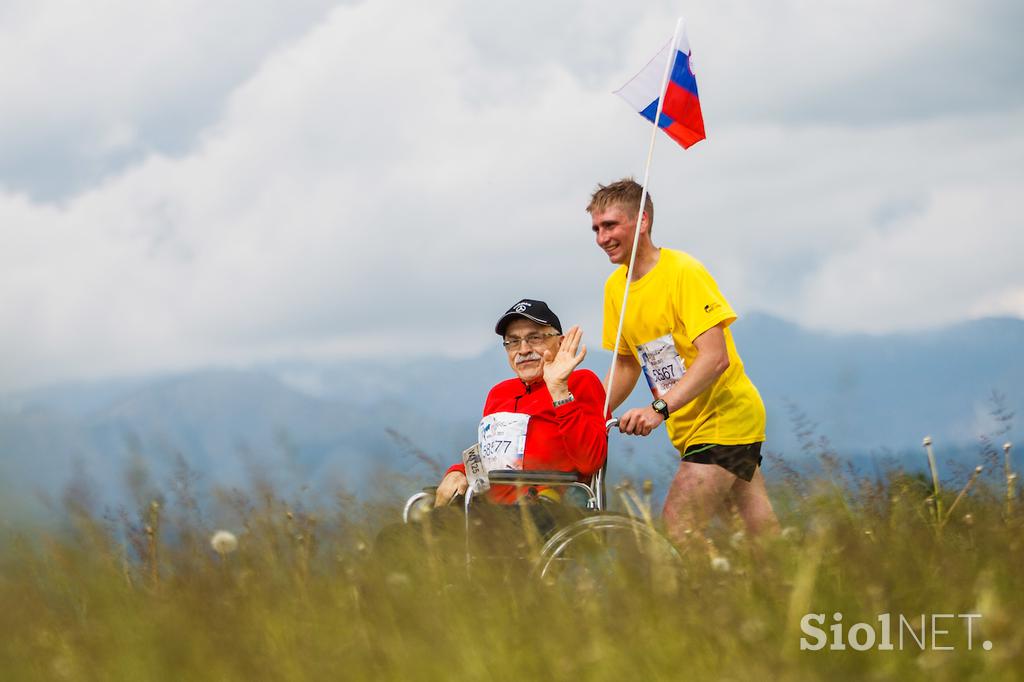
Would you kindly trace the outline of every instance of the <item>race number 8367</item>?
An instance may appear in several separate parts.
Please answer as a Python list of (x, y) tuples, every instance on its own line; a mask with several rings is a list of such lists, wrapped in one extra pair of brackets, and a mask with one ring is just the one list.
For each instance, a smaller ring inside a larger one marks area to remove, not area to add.
[(639, 345), (637, 350), (644, 373), (653, 394), (658, 397), (664, 396), (671, 388), (685, 373), (685, 369), (676, 348), (671, 333)]

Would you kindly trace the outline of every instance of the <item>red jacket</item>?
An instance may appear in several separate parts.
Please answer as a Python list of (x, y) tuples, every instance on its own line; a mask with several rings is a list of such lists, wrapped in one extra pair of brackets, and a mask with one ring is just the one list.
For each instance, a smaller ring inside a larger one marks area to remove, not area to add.
[[(575, 399), (569, 403), (554, 409), (552, 399), (542, 377), (527, 385), (515, 378), (499, 383), (491, 389), (484, 406), (483, 416), (498, 412), (512, 412), (530, 415), (523, 460), (523, 470), (575, 471), (586, 479), (602, 467), (607, 455), (607, 436), (602, 411), (605, 399), (605, 391), (598, 377), (591, 370), (576, 370), (568, 377), (568, 386)], [(515, 499), (515, 488), (508, 486), (493, 486), (488, 495), (493, 502), (512, 503)], [(458, 463), (447, 470), (465, 472), (464, 464)]]

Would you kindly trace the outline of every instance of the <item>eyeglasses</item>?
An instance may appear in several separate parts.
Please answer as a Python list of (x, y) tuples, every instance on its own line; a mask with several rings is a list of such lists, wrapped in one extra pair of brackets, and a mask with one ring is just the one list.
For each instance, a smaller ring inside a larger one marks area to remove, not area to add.
[(546, 338), (562, 335), (556, 332), (550, 333), (537, 333), (531, 334), (523, 338), (508, 338), (503, 341), (502, 344), (506, 351), (518, 350), (524, 341), (532, 348), (541, 348)]

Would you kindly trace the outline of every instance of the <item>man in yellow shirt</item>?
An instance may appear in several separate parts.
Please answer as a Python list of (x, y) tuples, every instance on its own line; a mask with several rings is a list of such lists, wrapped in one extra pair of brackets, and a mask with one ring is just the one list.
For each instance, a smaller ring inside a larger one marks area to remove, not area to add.
[[(765, 409), (759, 393), (745, 373), (728, 327), (737, 317), (703, 264), (684, 252), (656, 247), (651, 240), (654, 212), (649, 194), (645, 203), (620, 344), (614, 357), (613, 385), (607, 387), (613, 412), (628, 396), (641, 374), (645, 376), (655, 399), (648, 407), (629, 410), (620, 417), (621, 432), (645, 437), (665, 421), (669, 437), (682, 458), (667, 494), (663, 514), (669, 536), (681, 543), (689, 531), (699, 531), (728, 498), (735, 503), (750, 533), (776, 532), (778, 524), (765, 489), (760, 450), (765, 437)], [(597, 188), (588, 207), (597, 244), (618, 267), (605, 283), (603, 345), (613, 353), (642, 191), (641, 186), (630, 178)]]

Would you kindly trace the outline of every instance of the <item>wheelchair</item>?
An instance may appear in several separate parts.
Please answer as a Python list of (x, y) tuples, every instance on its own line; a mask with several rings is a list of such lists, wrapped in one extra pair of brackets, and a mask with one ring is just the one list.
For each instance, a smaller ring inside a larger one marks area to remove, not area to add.
[[(532, 577), (549, 586), (578, 586), (582, 584), (601, 584), (613, 579), (632, 584), (654, 581), (661, 590), (674, 591), (681, 573), (682, 559), (675, 546), (646, 519), (608, 510), (606, 488), (607, 460), (589, 481), (580, 481), (574, 472), (504, 470), (488, 471), (490, 484), (511, 485), (520, 488), (550, 487), (564, 490), (563, 498), (575, 495), (583, 503), (578, 512), (567, 524), (538, 532), (539, 546), (529, 557)], [(408, 525), (422, 518), (432, 510), (435, 488), (413, 494), (405, 503), (402, 514), (403, 522)], [(471, 486), (462, 500), (465, 514), (465, 566), (470, 573), (476, 560), (470, 539), (474, 530), (475, 496)], [(614, 417), (606, 422), (606, 434), (619, 423)]]

